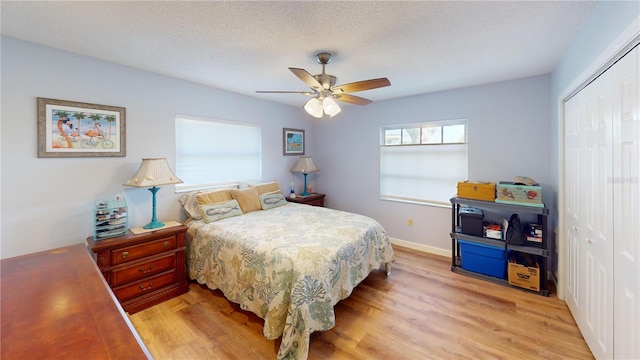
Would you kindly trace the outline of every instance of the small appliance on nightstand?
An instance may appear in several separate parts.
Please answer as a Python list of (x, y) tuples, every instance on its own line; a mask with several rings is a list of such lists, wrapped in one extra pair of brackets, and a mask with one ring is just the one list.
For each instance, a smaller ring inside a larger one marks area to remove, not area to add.
[(290, 197), (285, 198), (287, 201), (292, 202), (309, 205), (315, 206), (324, 207), (324, 202), (325, 194), (315, 193), (308, 196), (297, 195), (294, 198)]
[(189, 288), (189, 283), (187, 278), (185, 258), (185, 233), (188, 227), (180, 223), (172, 226), (135, 234), (130, 231), (124, 235), (96, 241), (93, 237), (88, 237), (87, 241), (92, 252), (96, 254), (96, 262), (105, 279), (125, 311), (131, 314), (187, 292)]

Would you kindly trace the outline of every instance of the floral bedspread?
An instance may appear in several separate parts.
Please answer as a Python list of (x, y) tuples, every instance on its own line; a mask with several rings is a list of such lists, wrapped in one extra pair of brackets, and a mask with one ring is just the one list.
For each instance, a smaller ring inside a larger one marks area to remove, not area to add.
[(213, 289), (220, 289), (229, 300), (240, 305), (242, 309), (252, 312), (264, 319), (263, 335), (270, 340), (283, 336), (277, 359), (307, 359), (309, 347), (309, 337), (312, 332), (331, 329), (335, 324), (334, 305), (351, 294), (352, 290), (373, 270), (393, 261), (394, 255), (388, 236), (379, 223), (365, 216), (326, 208), (291, 203), (267, 210), (256, 211), (206, 224), (201, 220), (190, 222), (187, 236), (188, 265), (190, 278)]

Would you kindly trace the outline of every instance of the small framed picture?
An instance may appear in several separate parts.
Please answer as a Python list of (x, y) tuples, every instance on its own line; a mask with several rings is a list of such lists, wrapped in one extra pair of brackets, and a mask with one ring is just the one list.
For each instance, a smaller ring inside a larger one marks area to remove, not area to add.
[(305, 155), (305, 131), (300, 129), (283, 128), (283, 155)]
[(38, 157), (119, 157), (126, 156), (126, 109), (122, 107), (53, 99), (38, 97), (37, 101), (38, 121)]

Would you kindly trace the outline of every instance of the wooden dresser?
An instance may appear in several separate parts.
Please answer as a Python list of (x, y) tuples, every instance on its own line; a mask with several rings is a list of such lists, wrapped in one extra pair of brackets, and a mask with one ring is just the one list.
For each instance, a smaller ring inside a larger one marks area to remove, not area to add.
[(136, 235), (130, 232), (126, 235), (97, 241), (91, 236), (87, 240), (90, 248), (96, 255), (97, 264), (107, 282), (125, 310), (131, 314), (147, 308), (188, 291), (189, 285), (186, 275), (185, 250), (185, 234), (187, 227), (182, 224)]
[(286, 196), (287, 201), (292, 202), (309, 205), (316, 206), (324, 207), (324, 199), (326, 195), (318, 193), (315, 193), (308, 196), (304, 196), (298, 195), (297, 194), (295, 198), (287, 197)]
[(151, 355), (115, 299), (97, 268), (84, 244), (78, 244), (62, 248), (1, 260), (1, 349), (0, 358), (6, 359), (152, 359)]

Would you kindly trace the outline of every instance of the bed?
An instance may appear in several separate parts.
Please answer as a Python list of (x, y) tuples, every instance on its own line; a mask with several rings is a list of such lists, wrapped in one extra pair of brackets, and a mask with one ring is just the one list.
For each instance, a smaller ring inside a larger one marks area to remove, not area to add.
[(187, 242), (188, 272), (191, 279), (212, 289), (219, 289), (229, 301), (236, 303), (244, 310), (253, 312), (264, 320), (263, 335), (272, 340), (282, 337), (277, 359), (307, 359), (311, 332), (331, 329), (335, 324), (334, 306), (341, 300), (349, 296), (355, 287), (373, 271), (382, 267), (389, 273), (394, 254), (387, 235), (379, 223), (366, 216), (325, 208), (287, 202), (279, 191), (267, 187), (257, 191), (261, 208), (247, 211), (247, 205), (238, 190), (230, 190), (231, 196), (200, 201), (199, 208), (202, 218), (188, 220)]

